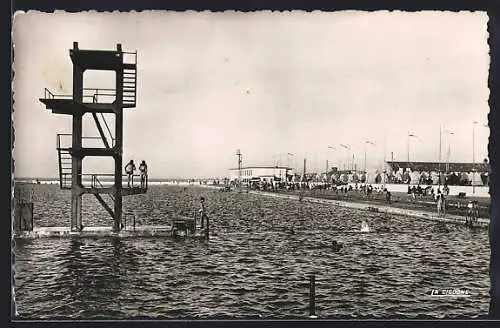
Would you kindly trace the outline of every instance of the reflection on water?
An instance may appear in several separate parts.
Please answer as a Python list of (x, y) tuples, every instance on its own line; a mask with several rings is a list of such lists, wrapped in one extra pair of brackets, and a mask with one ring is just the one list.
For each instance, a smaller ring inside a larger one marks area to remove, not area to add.
[[(487, 314), (489, 281), (488, 272), (489, 247), (486, 230), (472, 232), (461, 227), (449, 225), (444, 228), (432, 222), (323, 205), (268, 198), (250, 194), (224, 193), (207, 189), (158, 186), (151, 188), (147, 195), (125, 198), (126, 211), (134, 210), (144, 222), (162, 223), (174, 213), (188, 214), (195, 210), (200, 194), (206, 197), (214, 234), (209, 242), (180, 239), (143, 238), (59, 239), (20, 240), (16, 242), (16, 298), (18, 311), (23, 318), (127, 318), (136, 317), (159, 318), (303, 318), (308, 314), (308, 274), (317, 273), (316, 304), (319, 315), (324, 318), (379, 317), (475, 317)], [(69, 218), (65, 213), (69, 197), (54, 186), (38, 185), (35, 194), (35, 214), (38, 225), (66, 225)], [(473, 296), (466, 298), (441, 298), (428, 296), (430, 288), (469, 288)], [(88, 203), (87, 225), (111, 224), (99, 204)], [(367, 221), (374, 232), (358, 233), (362, 220)], [(334, 240), (343, 245), (340, 250), (331, 246)], [(45, 200), (50, 194), (51, 204)]]

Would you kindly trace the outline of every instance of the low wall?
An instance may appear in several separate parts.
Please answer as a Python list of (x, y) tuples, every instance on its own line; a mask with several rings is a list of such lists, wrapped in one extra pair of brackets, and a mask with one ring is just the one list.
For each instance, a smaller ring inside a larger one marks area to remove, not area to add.
[[(490, 197), (489, 192), (489, 186), (478, 186), (474, 187), (474, 194), (472, 186), (448, 186), (450, 191), (450, 195), (457, 195), (461, 192), (466, 193), (466, 196), (485, 197)], [(386, 184), (385, 187), (388, 191), (393, 192), (402, 192), (407, 193), (409, 184)], [(372, 184), (373, 187), (377, 187), (382, 188), (385, 186), (381, 184)], [(437, 189), (438, 185), (433, 185), (433, 188)], [(354, 187), (355, 184), (349, 184)], [(422, 187), (426, 187), (423, 184)], [(441, 185), (441, 190), (443, 187)], [(412, 187), (414, 185), (410, 185)]]

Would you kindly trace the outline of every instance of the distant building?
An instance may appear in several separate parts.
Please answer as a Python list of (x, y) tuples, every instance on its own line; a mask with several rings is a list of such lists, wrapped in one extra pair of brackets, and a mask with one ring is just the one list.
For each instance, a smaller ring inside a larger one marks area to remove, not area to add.
[(289, 176), (293, 174), (291, 168), (283, 166), (247, 166), (240, 169), (236, 168), (229, 168), (229, 180), (232, 181), (238, 180), (240, 178), (243, 183), (247, 183), (251, 180), (254, 181), (258, 180), (271, 182), (272, 181), (285, 180)]

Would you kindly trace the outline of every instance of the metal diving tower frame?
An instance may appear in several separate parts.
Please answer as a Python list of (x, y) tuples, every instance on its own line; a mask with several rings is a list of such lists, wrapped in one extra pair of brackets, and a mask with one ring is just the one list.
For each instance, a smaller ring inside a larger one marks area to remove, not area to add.
[[(93, 194), (113, 219), (113, 232), (120, 232), (122, 225), (122, 196), (147, 193), (147, 184), (138, 186), (123, 184), (123, 109), (136, 107), (137, 72), (137, 52), (123, 52), (121, 44), (117, 44), (116, 50), (83, 50), (78, 48), (78, 42), (73, 42), (73, 48), (68, 51), (73, 64), (73, 95), (56, 95), (46, 89), (44, 97), (39, 100), (55, 114), (72, 115), (72, 134), (57, 134), (57, 145), (59, 168), (59, 179), (61, 189), (70, 189), (72, 194), (71, 203), (71, 231), (79, 231), (83, 229), (82, 216), (82, 195), (87, 194)], [(115, 89), (83, 88), (83, 75), (86, 70), (114, 71), (116, 74)], [(114, 161), (114, 173), (92, 174), (84, 174), (82, 168), (82, 161), (85, 156), (106, 157), (112, 157)], [(84, 137), (82, 120), (86, 114), (91, 114), (100, 136)], [(113, 135), (104, 117), (104, 113), (115, 114), (115, 127)], [(96, 139), (102, 141), (103, 147), (85, 147), (82, 140)], [(112, 204), (111, 206), (103, 198), (103, 194), (107, 194)], [(65, 137), (71, 137), (71, 144), (65, 144)], [(134, 59), (129, 61), (124, 60), (125, 55)], [(105, 185), (108, 178), (113, 184)]]

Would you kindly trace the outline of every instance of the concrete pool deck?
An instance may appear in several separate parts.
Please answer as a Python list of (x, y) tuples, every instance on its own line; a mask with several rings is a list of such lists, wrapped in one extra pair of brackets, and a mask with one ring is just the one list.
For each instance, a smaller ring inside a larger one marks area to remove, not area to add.
[[(346, 201), (326, 199), (304, 196), (302, 199), (303, 202), (316, 203), (341, 207), (361, 210), (373, 212), (391, 214), (411, 217), (433, 221), (465, 225), (465, 217), (463, 216), (446, 214), (444, 217), (440, 217), (435, 213), (426, 211), (405, 209), (385, 205), (361, 203), (353, 201), (352, 202)], [(295, 195), (258, 191), (248, 191), (248, 193), (270, 197), (294, 200), (299, 201), (299, 196)], [(479, 218), (477, 221), (478, 226), (483, 227), (489, 227), (489, 219)]]

